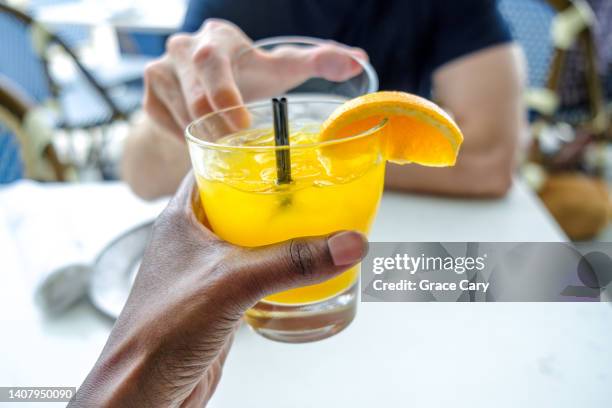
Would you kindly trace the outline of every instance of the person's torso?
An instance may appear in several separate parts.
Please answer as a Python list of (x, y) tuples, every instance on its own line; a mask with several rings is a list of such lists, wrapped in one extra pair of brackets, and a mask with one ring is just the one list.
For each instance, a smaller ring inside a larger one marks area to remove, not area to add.
[(202, 0), (196, 3), (192, 2), (185, 24), (186, 31), (195, 31), (206, 18), (221, 18), (231, 21), (237, 25), (253, 40), (276, 36), (291, 35), (307, 36), (333, 40), (366, 50), (379, 76), (381, 89), (395, 89), (427, 95), (430, 89), (431, 65), (429, 61), (429, 47), (432, 25), (431, 1), (427, 0), (396, 1), (362, 0), (358, 2), (351, 0)]

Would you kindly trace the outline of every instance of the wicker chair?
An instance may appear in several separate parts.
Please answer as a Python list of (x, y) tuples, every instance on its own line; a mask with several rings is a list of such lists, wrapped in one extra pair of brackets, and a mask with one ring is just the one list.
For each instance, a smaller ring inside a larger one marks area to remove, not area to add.
[[(527, 95), (527, 104), (537, 116), (564, 121), (576, 125), (588, 124), (596, 134), (605, 132), (608, 122), (603, 93), (603, 87), (596, 68), (597, 50), (594, 42), (591, 22), (581, 26), (580, 18), (575, 17), (579, 11), (586, 15), (591, 11), (585, 3), (568, 0), (500, 0), (499, 5), (500, 11), (507, 21), (514, 36), (526, 53), (529, 71), (529, 89)], [(590, 106), (581, 108), (561, 109), (560, 90), (571, 47), (577, 43), (584, 52), (585, 70), (585, 78)], [(578, 25), (567, 24), (567, 15), (574, 13), (573, 21), (578, 21)], [(577, 32), (571, 32), (575, 28)]]
[(0, 76), (0, 184), (11, 182), (24, 176), (34, 179), (64, 181), (66, 177), (66, 167), (60, 163), (49, 136), (45, 137), (38, 136), (37, 141), (32, 140), (32, 136), (35, 125), (36, 106), (23, 94), (10, 83), (7, 79)]
[[(139, 86), (127, 86), (121, 83), (106, 87), (81, 63), (73, 51), (62, 39), (38, 23), (33, 18), (21, 11), (0, 2), (0, 73), (22, 91), (33, 104), (47, 107), (52, 114), (52, 129), (66, 131), (70, 136), (76, 130), (87, 130), (90, 135), (97, 134), (101, 136), (97, 139), (90, 138), (88, 159), (95, 161), (94, 165), (102, 169), (103, 165), (100, 158), (108, 127), (114, 122), (126, 120), (130, 114), (140, 107), (143, 89)], [(50, 60), (52, 55), (62, 54), (72, 63), (76, 70), (78, 79), (65, 83), (56, 80), (50, 72)], [(68, 164), (78, 165), (75, 158), (70, 158)]]

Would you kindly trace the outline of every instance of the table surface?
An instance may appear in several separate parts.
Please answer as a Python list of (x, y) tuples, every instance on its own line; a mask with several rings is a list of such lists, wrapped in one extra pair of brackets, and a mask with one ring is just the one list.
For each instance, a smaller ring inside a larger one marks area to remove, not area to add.
[[(361, 303), (356, 321), (345, 331), (329, 339), (312, 344), (290, 345), (268, 341), (243, 328), (239, 332), (211, 407), (395, 407), (400, 406), (433, 407), (447, 406), (460, 407), (596, 407), (611, 406), (612, 356), (609, 345), (612, 334), (612, 308), (609, 304), (514, 303), (468, 304), (446, 303)], [(0, 189), (0, 277), (0, 322), (3, 328), (0, 338), (0, 386), (78, 386), (96, 359), (113, 324), (84, 302), (58, 317), (46, 317), (33, 302), (32, 289), (37, 278), (47, 269), (63, 263), (90, 260), (114, 235), (159, 213), (165, 202), (145, 203), (135, 198), (123, 184), (49, 185), (22, 182)], [(518, 182), (505, 199), (494, 201), (451, 200), (386, 192), (371, 237), (372, 241), (558, 241), (566, 239), (532, 194)]]

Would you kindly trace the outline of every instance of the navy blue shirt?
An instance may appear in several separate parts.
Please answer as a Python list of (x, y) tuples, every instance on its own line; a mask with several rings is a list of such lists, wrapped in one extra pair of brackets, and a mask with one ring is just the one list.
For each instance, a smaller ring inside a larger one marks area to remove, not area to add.
[(329, 39), (365, 49), (380, 78), (380, 88), (406, 91), (430, 96), (432, 73), (443, 64), (465, 55), (493, 45), (511, 41), (509, 31), (497, 9), (495, 0), (190, 0), (182, 31), (193, 32), (199, 29), (205, 19), (213, 17), (229, 20), (236, 24), (253, 40), (282, 35), (301, 35)]

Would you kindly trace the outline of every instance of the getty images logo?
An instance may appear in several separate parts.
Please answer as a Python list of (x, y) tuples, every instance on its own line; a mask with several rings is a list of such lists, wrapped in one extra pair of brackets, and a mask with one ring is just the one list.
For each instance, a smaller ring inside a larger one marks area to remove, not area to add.
[[(371, 243), (370, 251), (362, 265), (362, 293), (367, 301), (475, 301), (498, 302), (510, 301), (541, 302), (556, 302), (595, 301), (612, 302), (612, 243), (587, 244), (560, 242), (517, 242), (414, 243)], [(467, 290), (463, 290), (462, 281), (468, 281)], [(469, 284), (476, 287), (473, 291)], [(423, 282), (428, 284), (421, 288)]]
[(452, 256), (427, 256), (424, 254), (417, 256), (411, 256), (405, 253), (386, 257), (375, 257), (372, 261), (373, 266), (372, 271), (376, 276), (388, 271), (405, 271), (412, 275), (421, 272), (444, 271), (451, 271), (457, 274), (463, 274), (467, 272), (482, 271), (486, 268), (486, 263), (487, 253), (477, 257), (467, 256), (456, 257)]

